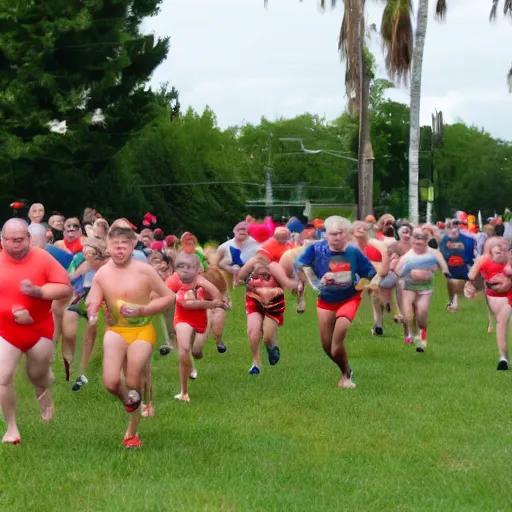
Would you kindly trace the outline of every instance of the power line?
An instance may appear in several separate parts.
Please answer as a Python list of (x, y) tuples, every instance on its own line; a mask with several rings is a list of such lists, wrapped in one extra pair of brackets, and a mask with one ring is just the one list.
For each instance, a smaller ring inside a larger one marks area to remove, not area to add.
[(234, 184), (248, 186), (264, 187), (266, 185), (259, 183), (250, 182), (230, 181), (216, 181), (212, 182), (206, 181), (201, 182), (197, 182), (175, 183), (153, 184), (149, 185), (140, 185), (140, 188), (145, 188), (176, 187), (185, 186), (208, 185), (221, 185)]

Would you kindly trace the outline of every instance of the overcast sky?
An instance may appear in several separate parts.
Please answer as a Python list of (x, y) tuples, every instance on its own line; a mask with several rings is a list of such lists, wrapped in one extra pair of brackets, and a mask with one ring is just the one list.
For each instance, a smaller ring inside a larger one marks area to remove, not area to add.
[[(190, 106), (201, 112), (207, 104), (215, 111), (221, 127), (249, 122), (257, 123), (262, 115), (272, 119), (282, 116), (289, 118), (309, 111), (332, 120), (342, 112), (346, 104), (344, 88), (344, 66), (337, 52), (337, 38), (342, 17), (341, 6), (333, 11), (320, 12), (317, 0), (269, 0), (269, 9), (264, 9), (262, 0), (164, 0), (159, 16), (146, 20), (144, 30), (171, 37), (171, 48), (167, 59), (155, 72), (152, 85), (167, 81), (178, 89), (183, 108)], [(448, 0), (447, 22), (440, 24), (430, 16), (424, 58), (421, 115), (422, 124), (430, 124), (430, 117), (434, 109), (443, 111), (445, 122), (463, 121), (484, 128), (496, 137), (512, 140), (512, 96), (507, 92), (506, 75), (512, 61), (512, 22), (500, 15), (496, 24), (487, 21), (492, 0)], [(368, 2), (367, 21), (380, 27), (382, 2)], [(371, 48), (377, 59), (377, 76), (385, 78), (386, 74), (379, 40), (376, 34)], [(389, 98), (409, 103), (408, 89), (402, 88), (389, 92)]]

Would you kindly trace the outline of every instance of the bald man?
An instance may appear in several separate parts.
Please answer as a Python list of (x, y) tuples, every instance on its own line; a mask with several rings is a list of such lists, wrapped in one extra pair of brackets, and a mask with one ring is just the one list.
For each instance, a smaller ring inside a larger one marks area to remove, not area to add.
[(66, 272), (54, 258), (42, 249), (30, 246), (31, 238), (27, 224), (24, 220), (15, 218), (7, 221), (2, 230), (2, 245), (4, 249), (0, 255), (0, 288), (2, 292), (0, 303), (0, 403), (7, 426), (7, 430), (2, 440), (3, 443), (18, 444), (22, 441), (16, 422), (16, 402), (13, 386), (16, 367), (23, 353), (26, 353), (26, 368), (28, 376), (34, 386), (43, 421), (49, 421), (53, 417), (54, 409), (52, 397), (49, 389), (54, 379), (50, 366), (53, 350), (52, 338), (54, 326), (50, 308), (52, 301), (71, 297), (72, 289)]

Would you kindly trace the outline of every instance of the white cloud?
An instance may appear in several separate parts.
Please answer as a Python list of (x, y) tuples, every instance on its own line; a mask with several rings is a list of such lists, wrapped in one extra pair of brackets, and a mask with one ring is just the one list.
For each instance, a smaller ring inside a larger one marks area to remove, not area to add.
[[(221, 126), (239, 124), (244, 121), (257, 122), (262, 115), (272, 118), (280, 116), (290, 117), (308, 111), (333, 119), (345, 108), (344, 67), (340, 62), (337, 50), (337, 39), (342, 16), (342, 8), (320, 13), (316, 0), (269, 0), (268, 10), (263, 9), (263, 0), (166, 0), (159, 16), (145, 22), (145, 28), (159, 35), (171, 36), (171, 48), (168, 58), (155, 72), (153, 83), (168, 81), (179, 90), (181, 105), (201, 110), (208, 104), (215, 112)], [(501, 17), (496, 24), (490, 24), (488, 18), (490, 3), (479, 0), (449, 0), (447, 21), (442, 23), (429, 19), (424, 60), (421, 119), (430, 125), (430, 116), (434, 109), (443, 111), (446, 122), (453, 122), (459, 118), (470, 124), (484, 127), (494, 135), (512, 140), (512, 126), (506, 113), (512, 110), (512, 97), (508, 92), (505, 76), (512, 58), (511, 44), (512, 24)], [(386, 76), (379, 38), (373, 38), (372, 50), (377, 59), (378, 76)], [(382, 5), (368, 3), (368, 23), (380, 24)], [(390, 92), (390, 98), (408, 103), (408, 89), (397, 89)]]

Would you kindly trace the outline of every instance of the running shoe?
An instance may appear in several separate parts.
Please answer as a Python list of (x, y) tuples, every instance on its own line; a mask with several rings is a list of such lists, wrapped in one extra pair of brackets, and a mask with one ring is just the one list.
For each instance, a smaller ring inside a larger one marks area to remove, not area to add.
[(125, 437), (123, 441), (123, 445), (127, 448), (141, 448), (142, 444), (141, 440), (140, 439), (137, 433), (135, 436), (129, 437), (130, 436)]
[(88, 380), (85, 375), (80, 375), (82, 376), (78, 377), (72, 387), (72, 391), (76, 392), (80, 390), (82, 387), (83, 386), (88, 383)]
[(254, 375), (259, 375), (261, 372), (260, 368), (256, 365), (254, 365), (250, 368), (249, 373), (249, 374)]
[(272, 366), (276, 365), (279, 362), (280, 358), (280, 351), (279, 346), (276, 345), (272, 348), (266, 347), (266, 348), (268, 355), (269, 364)]
[(414, 343), (416, 347), (416, 352), (421, 353), (422, 353), (425, 351), (427, 344), (426, 340), (422, 340), (420, 336), (415, 336), (414, 339)]
[(218, 353), (225, 353), (227, 350), (227, 348), (223, 342), (222, 341), (218, 344), (217, 345), (217, 349)]
[(405, 344), (409, 345), (413, 343), (412, 339), (410, 335), (406, 335), (408, 336), (405, 336), (404, 341)]
[(128, 401), (125, 405), (125, 409), (128, 413), (132, 413), (138, 409), (141, 403), (142, 399), (142, 398), (139, 392), (135, 390), (130, 390), (128, 393)]
[(381, 336), (383, 335), (383, 330), (382, 326), (375, 326), (372, 330), (372, 335)]
[(509, 369), (507, 360), (501, 359), (498, 364), (497, 366), (497, 370), (500, 371), (506, 371)]
[(165, 344), (159, 347), (159, 352), (161, 356), (165, 356), (169, 354), (171, 352), (171, 348), (170, 346)]

